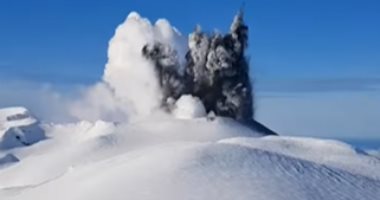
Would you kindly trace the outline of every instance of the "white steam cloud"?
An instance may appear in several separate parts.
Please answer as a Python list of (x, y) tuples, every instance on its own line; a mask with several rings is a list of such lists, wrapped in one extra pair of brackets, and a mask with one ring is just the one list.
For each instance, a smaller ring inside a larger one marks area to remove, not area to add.
[(166, 19), (160, 19), (153, 25), (148, 19), (140, 17), (136, 12), (132, 12), (121, 25), (117, 27), (115, 34), (109, 42), (108, 59), (103, 77), (103, 81), (85, 91), (82, 98), (73, 103), (70, 109), (72, 114), (79, 119), (86, 120), (94, 120), (98, 119), (116, 121), (125, 120), (132, 117), (140, 117), (149, 115), (152, 111), (157, 110), (160, 106), (162, 93), (158, 81), (153, 63), (144, 58), (141, 51), (146, 44), (158, 42), (169, 45), (178, 52), (178, 59), (183, 58), (187, 48), (185, 39)]

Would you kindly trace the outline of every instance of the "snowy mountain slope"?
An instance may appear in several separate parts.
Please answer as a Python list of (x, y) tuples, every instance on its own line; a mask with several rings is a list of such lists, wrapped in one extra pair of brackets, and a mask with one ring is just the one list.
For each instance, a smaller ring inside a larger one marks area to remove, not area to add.
[(380, 159), (376, 159), (360, 149), (356, 149), (345, 143), (333, 140), (324, 140), (313, 138), (279, 137), (270, 136), (260, 138), (260, 140), (253, 138), (233, 138), (219, 141), (220, 143), (231, 144), (236, 144), (247, 147), (264, 150), (292, 157), (322, 164), (347, 171), (365, 176), (373, 177), (380, 180)]
[(50, 139), (26, 148), (15, 149), (11, 152), (20, 158), (20, 162), (0, 170), (0, 199), (14, 199), (18, 200), (33, 199), (45, 200), (50, 199), (96, 200), (109, 199), (113, 200), (132, 199), (142, 200), (157, 199), (265, 199), (273, 200), (292, 199), (325, 199), (329, 200), (350, 199), (376, 199), (380, 194), (380, 171), (379, 159), (359, 152), (347, 145), (338, 142), (303, 138), (279, 137), (263, 137), (231, 120), (219, 118), (212, 122), (204, 118), (185, 120), (161, 117), (127, 124), (116, 124), (99, 121), (94, 123), (84, 122), (62, 125), (46, 125), (45, 129)]
[[(240, 130), (238, 136), (259, 135), (231, 120), (225, 119), (220, 119), (210, 122), (205, 119), (189, 120), (179, 120), (171, 118), (155, 118), (148, 121), (137, 122), (130, 124), (121, 124), (117, 125), (101, 121), (93, 123), (87, 122), (81, 122), (72, 124), (60, 125), (48, 125), (44, 126), (48, 136), (50, 139), (27, 148), (17, 149), (12, 152), (20, 159), (22, 164), (18, 164), (4, 170), (0, 171), (0, 188), (15, 187), (38, 184), (47, 180), (54, 176), (58, 176), (71, 166), (79, 165), (79, 164), (98, 160), (124, 153), (137, 148), (165, 143), (171, 143), (184, 140), (188, 141), (201, 142), (215, 141), (225, 137), (230, 137), (236, 133), (232, 130)], [(40, 165), (44, 166), (43, 171)], [(192, 130), (187, 129), (192, 126)]]

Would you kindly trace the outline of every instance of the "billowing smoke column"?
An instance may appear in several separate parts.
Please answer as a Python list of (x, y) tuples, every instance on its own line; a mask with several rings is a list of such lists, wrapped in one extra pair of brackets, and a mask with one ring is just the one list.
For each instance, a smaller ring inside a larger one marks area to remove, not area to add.
[(145, 18), (141, 17), (133, 11), (122, 24), (118, 26), (109, 44), (108, 59), (102, 81), (84, 92), (84, 96), (70, 106), (70, 111), (73, 116), (79, 119), (93, 121), (99, 119), (109, 121), (118, 121), (123, 122), (143, 118), (149, 116), (156, 111), (163, 111), (184, 118), (199, 116), (214, 112), (215, 115), (233, 118), (262, 132), (270, 134), (275, 134), (254, 120), (253, 99), (252, 89), (249, 76), (249, 67), (245, 55), (248, 39), (248, 28), (244, 23), (242, 13), (238, 14), (233, 21), (230, 32), (224, 35), (216, 33), (208, 35), (199, 28), (186, 39), (166, 20), (160, 19), (153, 24)]
[[(147, 44), (153, 44), (158, 42), (175, 49), (175, 52), (185, 54), (187, 49), (185, 40), (177, 30), (173, 28), (167, 20), (159, 19), (156, 23), (152, 24), (148, 19), (141, 17), (137, 12), (131, 12), (124, 22), (117, 27), (114, 35), (109, 42), (108, 55), (108, 61), (105, 68), (102, 81), (84, 91), (82, 97), (70, 105), (70, 114), (76, 119), (95, 121), (99, 119), (109, 121), (125, 122), (137, 118), (149, 116), (154, 111), (160, 109), (164, 88), (159, 86), (158, 77), (163, 77), (163, 75), (157, 76), (154, 64), (149, 60), (145, 58), (141, 52), (142, 48)], [(179, 55), (171, 60), (167, 60), (164, 62), (184, 62), (179, 58), (184, 56)]]
[[(179, 49), (182, 47), (176, 47), (180, 44), (181, 37), (180, 33), (173, 28), (167, 20), (158, 20), (153, 26), (147, 19), (141, 18), (138, 14), (133, 12), (127, 17), (126, 21), (117, 28), (114, 37), (111, 39), (108, 52), (108, 62), (106, 66), (105, 73), (103, 78), (104, 82), (112, 88), (117, 99), (129, 107), (130, 111), (129, 115), (149, 115), (152, 110), (160, 106), (160, 101), (162, 97), (161, 89), (165, 89), (165, 87), (159, 87), (157, 80), (157, 74), (151, 62), (142, 56), (141, 49), (147, 44), (152, 44), (158, 42), (166, 45), (170, 45), (174, 48)], [(178, 58), (164, 60), (169, 65), (174, 65)], [(158, 74), (160, 78), (164, 74)], [(164, 48), (161, 52), (164, 53)]]
[(159, 78), (159, 84), (162, 89), (163, 94), (162, 99), (162, 106), (170, 110), (171, 103), (183, 95), (188, 94), (199, 98), (205, 106), (207, 112), (213, 112), (218, 116), (230, 117), (245, 123), (250, 123), (253, 119), (253, 98), (251, 84), (249, 76), (249, 68), (245, 54), (248, 38), (248, 28), (244, 23), (242, 13), (239, 13), (235, 18), (231, 27), (230, 33), (223, 35), (217, 33), (210, 35), (202, 32), (198, 26), (194, 33), (190, 34), (188, 43), (189, 49), (186, 55), (185, 69), (181, 72), (180, 62), (176, 61), (177, 55), (176, 51), (169, 45), (157, 42), (146, 44), (142, 50), (143, 55), (154, 63), (157, 74)]

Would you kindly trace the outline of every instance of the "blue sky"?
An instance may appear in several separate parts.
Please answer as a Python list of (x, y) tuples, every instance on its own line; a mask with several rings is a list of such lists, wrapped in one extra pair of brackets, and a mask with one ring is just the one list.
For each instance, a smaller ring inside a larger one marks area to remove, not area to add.
[[(380, 117), (380, 103), (376, 104), (380, 97), (380, 1), (374, 0), (361, 1), (357, 0), (257, 0), (246, 2), (245, 10), (246, 20), (250, 28), (250, 44), (249, 51), (252, 70), (260, 103), (266, 110), (259, 112), (259, 118), (285, 132), (295, 132), (297, 119), (323, 122), (323, 116), (334, 116), (331, 120), (345, 120), (344, 116), (355, 116), (354, 112), (348, 112), (341, 116), (335, 114), (354, 106), (357, 113), (361, 110), (360, 119), (350, 119), (354, 121), (359, 120), (365, 136), (380, 137), (380, 129), (368, 123), (375, 117)], [(47, 83), (60, 87), (82, 84), (90, 84), (100, 79), (107, 59), (106, 52), (109, 40), (112, 36), (116, 26), (122, 22), (130, 11), (136, 11), (153, 21), (162, 17), (166, 18), (184, 34), (191, 32), (196, 24), (201, 24), (204, 29), (212, 31), (216, 28), (223, 31), (227, 30), (233, 16), (240, 7), (242, 1), (228, 0), (213, 1), (137, 0), (109, 0), (105, 1), (65, 0), (1, 0), (0, 8), (0, 80), (17, 80)], [(287, 128), (279, 118), (274, 117), (280, 109), (295, 121), (289, 121), (293, 128)], [(326, 107), (325, 103), (331, 106), (330, 110), (310, 118), (305, 117), (306, 113), (318, 111)], [(346, 132), (355, 126), (330, 128), (335, 132)], [(344, 107), (339, 107), (342, 101), (352, 103)], [(300, 109), (300, 104), (305, 104), (305, 109)], [(350, 137), (359, 136), (351, 132)], [(341, 99), (330, 95), (346, 97)], [(270, 109), (277, 106), (283, 106), (277, 109)], [(305, 127), (305, 131), (314, 126)]]

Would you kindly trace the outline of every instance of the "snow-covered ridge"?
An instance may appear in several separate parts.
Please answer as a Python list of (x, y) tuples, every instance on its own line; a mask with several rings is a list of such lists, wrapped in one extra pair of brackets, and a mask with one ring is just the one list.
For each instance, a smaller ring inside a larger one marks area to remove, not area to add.
[(35, 143), (45, 138), (44, 130), (40, 126), (39, 121), (34, 117), (33, 117), (27, 109), (22, 107), (13, 107), (7, 108), (0, 109), (0, 149), (10, 149), (16, 147), (27, 146)]
[(6, 129), (12, 127), (21, 126), (25, 126), (33, 124), (37, 122), (37, 119), (36, 119), (32, 116), (31, 115), (27, 109), (23, 107), (11, 107), (9, 108), (4, 108), (0, 109), (0, 130), (2, 129)]
[(227, 200), (232, 199), (248, 200), (252, 199), (265, 200), (312, 200), (316, 199), (333, 200), (359, 200), (376, 199), (380, 194), (380, 170), (380, 160), (355, 149), (349, 145), (337, 141), (295, 137), (263, 136), (230, 119), (216, 117), (213, 121), (207, 118), (187, 119), (176, 119), (171, 116), (153, 116), (131, 123), (114, 123), (101, 121), (93, 122), (82, 122), (67, 124), (49, 124), (43, 126), (50, 139), (28, 147), (11, 150), (12, 155), (6, 155), (2, 161), (7, 163), (7, 168), (0, 168), (0, 199), (11, 200), (37, 199), (42, 200), (55, 199), (90, 200), (124, 200), (125, 198), (137, 200), (163, 199), (167, 200), (184, 199), (200, 200), (217, 199)]
[[(155, 117), (132, 123), (83, 122), (45, 126), (50, 139), (29, 147), (23, 148), (13, 152), (20, 161), (16, 164), (0, 170), (0, 198), (7, 200), (37, 199), (42, 200), (55, 199), (90, 200), (121, 200), (127, 199), (141, 200), (166, 199), (164, 200), (187, 199), (197, 200), (220, 199), (224, 200), (235, 199), (248, 200), (252, 199), (265, 200), (312, 200), (316, 199), (333, 200), (359, 200), (376, 199), (380, 194), (380, 170), (380, 159), (357, 151), (349, 145), (336, 141), (293, 137), (267, 136), (263, 137), (249, 129), (231, 120), (220, 118), (211, 121), (205, 118), (194, 119), (154, 118)], [(7, 156), (7, 160), (14, 161), (13, 156)]]
[(292, 137), (288, 137), (284, 136), (280, 137), (270, 136), (260, 138), (260, 140), (253, 138), (232, 138), (219, 141), (220, 143), (229, 144), (237, 144), (241, 146), (273, 152), (279, 154), (326, 165), (329, 166), (365, 176), (374, 177), (380, 180), (380, 172), (379, 174), (380, 161), (369, 155), (362, 150), (355, 148), (348, 144), (334, 140), (312, 138)]

